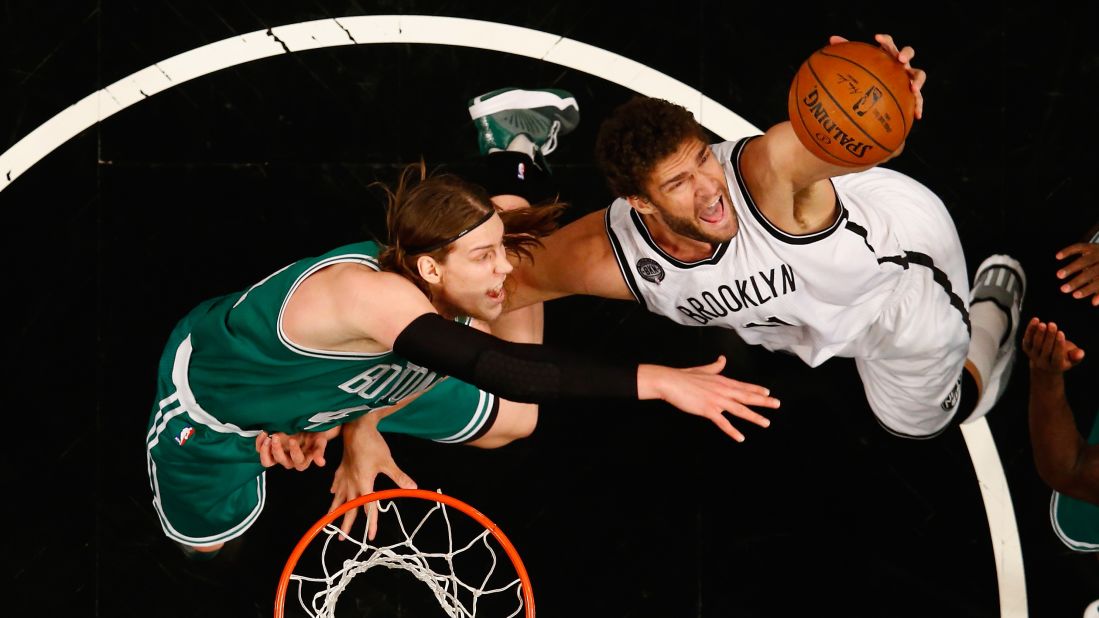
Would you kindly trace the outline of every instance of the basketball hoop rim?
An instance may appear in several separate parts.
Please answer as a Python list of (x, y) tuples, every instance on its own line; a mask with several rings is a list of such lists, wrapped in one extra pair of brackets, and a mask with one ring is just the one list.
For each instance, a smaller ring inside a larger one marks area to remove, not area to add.
[(470, 505), (454, 497), (438, 492), (419, 489), (405, 489), (397, 488), (374, 492), (349, 501), (319, 519), (302, 537), (292, 551), (282, 571), (276, 593), (274, 613), (275, 618), (283, 618), (286, 595), (293, 570), (302, 554), (323, 528), (352, 509), (358, 508), (368, 503), (395, 498), (412, 498), (441, 503), (454, 508), (470, 517), (486, 528), (498, 541), (512, 562), (521, 584), (525, 618), (534, 618), (535, 610), (532, 587), (527, 571), (515, 547), (499, 527), (492, 520)]

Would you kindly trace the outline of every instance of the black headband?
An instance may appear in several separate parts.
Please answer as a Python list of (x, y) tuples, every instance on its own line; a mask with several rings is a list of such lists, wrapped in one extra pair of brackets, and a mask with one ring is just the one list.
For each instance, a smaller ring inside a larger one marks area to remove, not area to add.
[(490, 219), (496, 212), (494, 208), (488, 211), (478, 220), (454, 236), (429, 246), (421, 248), (415, 247), (404, 247), (406, 253), (411, 255), (415, 254), (430, 253), (458, 240), (472, 231)]

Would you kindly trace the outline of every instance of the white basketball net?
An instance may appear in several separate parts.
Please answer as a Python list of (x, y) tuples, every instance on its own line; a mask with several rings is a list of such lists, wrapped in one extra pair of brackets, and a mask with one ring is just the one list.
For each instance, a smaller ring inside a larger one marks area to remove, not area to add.
[[(289, 576), (300, 605), (311, 618), (334, 618), (337, 600), (356, 575), (375, 567), (406, 571), (428, 586), (445, 613), (452, 618), (471, 618), (476, 616), (481, 598), (487, 595), (503, 595), (509, 591), (516, 596), (517, 606), (508, 618), (520, 615), (523, 611), (523, 599), (519, 578), (501, 586), (489, 587), (497, 566), (497, 548), (490, 541), (490, 531), (480, 526), (481, 532), (463, 546), (454, 549), (454, 532), (446, 505), (435, 501), (411, 532), (407, 529), (395, 499), (378, 502), (379, 530), (383, 526), (397, 526), (404, 540), (388, 545), (374, 545), (367, 540), (366, 525), (360, 538), (346, 537), (339, 545), (339, 551), (331, 550), (332, 554), (345, 555), (351, 551), (342, 547), (348, 543), (355, 544), (354, 557), (347, 559), (330, 559), (330, 550), (341, 535), (339, 528), (331, 522), (320, 531), (324, 536), (321, 557), (323, 576), (309, 577), (297, 573), (299, 567)], [(455, 558), (465, 552), (487, 552), (482, 559), (488, 562), (488, 572), (473, 583), (463, 582), (455, 571)], [(447, 541), (445, 551), (426, 551), (417, 546), (417, 536), (438, 512), (433, 526), (445, 525)], [(505, 555), (503, 562), (505, 567), (511, 564)]]

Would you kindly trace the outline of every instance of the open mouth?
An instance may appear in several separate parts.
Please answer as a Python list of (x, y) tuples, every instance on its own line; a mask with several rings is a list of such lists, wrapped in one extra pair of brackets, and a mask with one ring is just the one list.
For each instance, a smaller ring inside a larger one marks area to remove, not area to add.
[(487, 296), (492, 300), (498, 302), (502, 302), (506, 295), (504, 288), (504, 282), (502, 282), (498, 285), (487, 292)]
[(699, 218), (708, 223), (715, 224), (720, 223), (723, 219), (725, 215), (725, 203), (722, 195), (719, 195), (709, 206), (701, 211)]

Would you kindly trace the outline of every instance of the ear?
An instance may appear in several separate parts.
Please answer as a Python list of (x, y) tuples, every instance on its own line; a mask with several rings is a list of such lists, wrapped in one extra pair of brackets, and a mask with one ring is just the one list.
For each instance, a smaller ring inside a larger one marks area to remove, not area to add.
[(631, 207), (641, 214), (652, 214), (655, 212), (655, 208), (647, 198), (637, 195), (639, 196), (630, 196), (626, 198)]
[(441, 280), (442, 275), (440, 266), (436, 260), (430, 256), (422, 255), (416, 260), (417, 269), (420, 276), (429, 284), (438, 284)]

